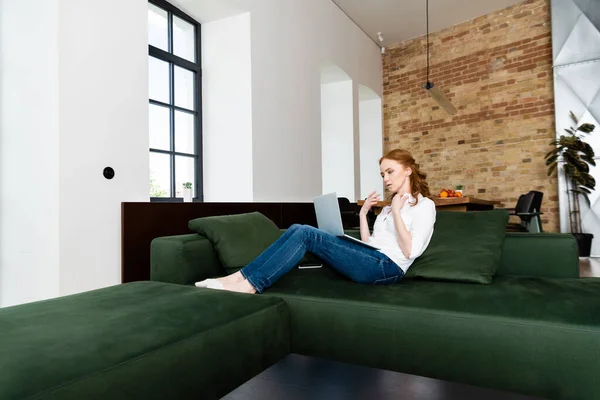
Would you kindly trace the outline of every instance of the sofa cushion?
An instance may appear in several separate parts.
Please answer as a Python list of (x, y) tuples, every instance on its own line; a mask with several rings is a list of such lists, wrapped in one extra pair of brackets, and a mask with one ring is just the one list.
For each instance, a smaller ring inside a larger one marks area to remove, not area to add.
[(120, 399), (141, 398), (148, 399), (219, 398), (281, 358), (289, 352), (289, 314), (283, 300), (155, 282), (136, 282), (50, 300), (0, 309), (0, 399), (30, 398), (43, 399)]
[(492, 211), (457, 212), (437, 212), (436, 222), (433, 235), (429, 246), (421, 256), (417, 258), (407, 272), (406, 278), (413, 277), (436, 280), (489, 284), (499, 265), (509, 215), (506, 210), (494, 210)]
[(246, 265), (258, 256), (276, 240), (280, 237), (282, 233), (275, 223), (259, 212), (230, 215), (205, 217), (191, 220), (188, 225), (191, 230), (205, 236), (213, 245), (228, 275), (235, 272)]

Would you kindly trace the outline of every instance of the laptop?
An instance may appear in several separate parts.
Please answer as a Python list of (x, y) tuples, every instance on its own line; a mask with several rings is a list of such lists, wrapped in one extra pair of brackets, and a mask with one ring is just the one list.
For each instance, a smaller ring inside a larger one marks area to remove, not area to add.
[(334, 193), (325, 194), (314, 198), (314, 204), (318, 228), (337, 237), (357, 243), (372, 249), (381, 250), (378, 248), (344, 233), (340, 210), (337, 195), (334, 191)]

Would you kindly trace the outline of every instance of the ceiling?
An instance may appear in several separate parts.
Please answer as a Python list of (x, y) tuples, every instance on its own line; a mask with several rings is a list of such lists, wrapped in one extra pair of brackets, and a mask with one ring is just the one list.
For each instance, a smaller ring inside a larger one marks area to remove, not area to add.
[(201, 24), (246, 12), (249, 10), (248, 3), (249, 0), (168, 0), (174, 5), (197, 20)]
[[(333, 0), (372, 40), (382, 46), (388, 46), (412, 38), (420, 36), (426, 33), (426, 0)], [(429, 0), (429, 31), (434, 32), (507, 7), (521, 2), (524, 0)], [(384, 41), (380, 43), (377, 38), (377, 32), (382, 32)]]

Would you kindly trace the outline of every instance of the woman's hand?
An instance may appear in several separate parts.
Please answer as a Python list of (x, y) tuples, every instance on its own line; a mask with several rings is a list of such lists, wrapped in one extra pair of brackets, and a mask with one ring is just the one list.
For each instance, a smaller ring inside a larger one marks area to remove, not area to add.
[(409, 194), (408, 193), (403, 195), (395, 194), (392, 200), (391, 206), (392, 208), (392, 212), (397, 213), (399, 213), (402, 208), (408, 199), (409, 198)]
[(366, 216), (373, 205), (374, 205), (379, 201), (380, 195), (374, 191), (368, 195), (368, 196), (361, 208), (359, 215)]

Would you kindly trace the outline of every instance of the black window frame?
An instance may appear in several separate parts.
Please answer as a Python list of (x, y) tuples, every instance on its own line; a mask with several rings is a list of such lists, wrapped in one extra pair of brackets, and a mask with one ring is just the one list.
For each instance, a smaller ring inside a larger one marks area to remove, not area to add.
[[(149, 44), (149, 55), (158, 59), (169, 63), (169, 103), (148, 99), (150, 104), (168, 108), (170, 115), (170, 130), (169, 134), (170, 150), (166, 150), (149, 148), (149, 153), (166, 154), (170, 156), (170, 192), (168, 197), (150, 197), (150, 201), (162, 202), (169, 201), (181, 201), (181, 197), (177, 198), (175, 156), (182, 156), (189, 157), (192, 153), (183, 153), (175, 151), (175, 110), (194, 115), (195, 145), (193, 157), (195, 168), (193, 201), (204, 201), (203, 184), (202, 129), (202, 80), (201, 57), (201, 24), (172, 4), (164, 0), (148, 0), (149, 3), (162, 9), (168, 13), (168, 52)], [(195, 63), (178, 56), (173, 53), (173, 15), (194, 26), (195, 32)], [(194, 88), (195, 92), (194, 101), (194, 111), (174, 105), (174, 74), (175, 66), (191, 71), (195, 73)]]

